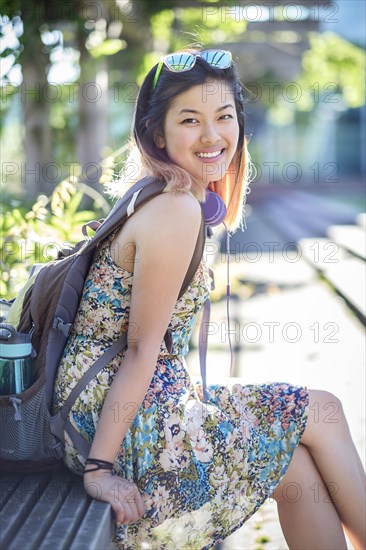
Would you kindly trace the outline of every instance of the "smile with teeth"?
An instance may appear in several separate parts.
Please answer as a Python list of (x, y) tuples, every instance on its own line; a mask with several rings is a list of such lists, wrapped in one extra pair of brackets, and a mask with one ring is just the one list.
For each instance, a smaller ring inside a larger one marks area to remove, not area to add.
[(195, 154), (200, 158), (213, 158), (219, 156), (224, 150), (225, 149), (220, 149), (220, 150), (207, 153), (201, 152)]

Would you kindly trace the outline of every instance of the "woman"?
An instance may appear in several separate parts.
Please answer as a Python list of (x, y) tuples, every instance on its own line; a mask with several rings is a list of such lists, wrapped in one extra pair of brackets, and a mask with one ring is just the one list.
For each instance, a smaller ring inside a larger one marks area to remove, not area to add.
[[(141, 176), (150, 174), (168, 182), (165, 192), (147, 203), (128, 219), (122, 229), (100, 245), (87, 280), (74, 327), (61, 362), (55, 387), (55, 405), (60, 408), (79, 378), (122, 330), (128, 330), (129, 348), (109, 364), (87, 387), (72, 409), (71, 424), (93, 444), (86, 464), (66, 438), (66, 465), (73, 471), (84, 474), (84, 486), (90, 495), (110, 503), (118, 520), (115, 541), (119, 548), (211, 548), (237, 530), (271, 494), (276, 499), (283, 533), (291, 549), (347, 549), (343, 527), (356, 549), (365, 548), (364, 517), (364, 473), (338, 398), (330, 393), (282, 383), (256, 385), (208, 386), (209, 400), (203, 403), (201, 384), (192, 382), (184, 359), (195, 319), (210, 290), (208, 268), (203, 259), (187, 292), (176, 300), (195, 246), (201, 219), (201, 206), (208, 187), (219, 194), (227, 206), (226, 225), (232, 230), (240, 226), (249, 165), (244, 132), (244, 108), (241, 88), (230, 52), (220, 50), (192, 51), (167, 56), (149, 72), (142, 85), (136, 107), (131, 155), (125, 170), (125, 190)], [(162, 341), (168, 325), (172, 332), (173, 348), (170, 354)], [(325, 423), (329, 402), (336, 406), (335, 423)], [(315, 407), (325, 415), (316, 421), (312, 413)], [(134, 179), (126, 177), (134, 171)]]

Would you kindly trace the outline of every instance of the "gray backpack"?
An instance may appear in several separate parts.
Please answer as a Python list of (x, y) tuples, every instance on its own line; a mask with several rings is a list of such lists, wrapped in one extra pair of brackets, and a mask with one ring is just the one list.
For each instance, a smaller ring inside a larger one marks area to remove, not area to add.
[[(149, 200), (164, 191), (166, 183), (151, 177), (147, 177), (134, 184), (116, 204), (105, 220), (89, 222), (88, 226), (97, 231), (91, 239), (87, 237), (86, 226), (82, 229), (86, 239), (76, 244), (73, 249), (61, 251), (57, 260), (47, 263), (39, 270), (24, 296), (18, 325), (14, 328), (5, 323), (0, 323), (0, 357), (9, 355), (10, 346), (17, 350), (22, 349), (19, 345), (32, 343), (34, 380), (30, 387), (19, 393), (14, 392), (10, 395), (0, 395), (0, 469), (10, 471), (32, 472), (49, 470), (60, 466), (64, 455), (64, 432), (65, 430), (82, 456), (87, 457), (91, 446), (73, 427), (68, 419), (68, 415), (79, 394), (104, 366), (127, 347), (127, 332), (123, 333), (98, 359), (74, 387), (67, 401), (56, 415), (52, 414), (53, 389), (59, 363), (76, 315), (86, 278), (98, 245), (114, 231), (122, 226), (129, 216)], [(194, 253), (179, 294), (179, 298), (184, 294), (197, 270), (203, 254), (206, 234), (210, 234), (202, 211), (201, 226)], [(205, 302), (200, 334), (200, 355), (201, 371), (205, 386), (205, 366), (209, 312), (209, 298)], [(167, 349), (171, 352), (172, 340), (168, 329), (164, 337)], [(0, 387), (6, 372), (4, 367), (0, 373)]]

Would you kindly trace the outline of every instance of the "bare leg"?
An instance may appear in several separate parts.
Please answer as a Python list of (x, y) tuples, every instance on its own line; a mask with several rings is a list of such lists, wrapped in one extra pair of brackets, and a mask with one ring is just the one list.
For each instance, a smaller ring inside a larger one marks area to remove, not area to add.
[(328, 488), (339, 517), (354, 548), (358, 550), (365, 550), (366, 544), (366, 503), (365, 472), (351, 436), (341, 403), (338, 398), (331, 393), (319, 390), (309, 390), (310, 408), (308, 422), (301, 440), (301, 444), (306, 446), (312, 457), (321, 476)]
[(284, 536), (291, 550), (345, 550), (347, 547), (341, 522), (322, 478), (308, 450), (301, 444), (295, 449), (293, 457), (284, 477), (272, 495), (277, 502), (279, 518)]

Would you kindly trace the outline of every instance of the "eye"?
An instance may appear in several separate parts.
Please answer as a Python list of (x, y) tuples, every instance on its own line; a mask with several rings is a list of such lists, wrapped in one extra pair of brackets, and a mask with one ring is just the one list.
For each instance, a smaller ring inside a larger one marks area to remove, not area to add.
[(181, 123), (182, 124), (187, 124), (185, 123), (191, 124), (189, 123), (194, 123), (198, 122), (197, 119), (191, 118), (186, 118), (188, 119), (184, 119)]
[(219, 118), (221, 119), (226, 120), (235, 118), (230, 114), (226, 114), (224, 115), (223, 115)]

